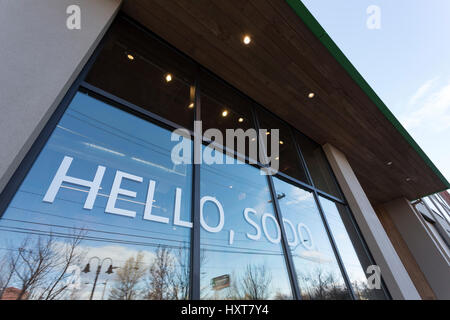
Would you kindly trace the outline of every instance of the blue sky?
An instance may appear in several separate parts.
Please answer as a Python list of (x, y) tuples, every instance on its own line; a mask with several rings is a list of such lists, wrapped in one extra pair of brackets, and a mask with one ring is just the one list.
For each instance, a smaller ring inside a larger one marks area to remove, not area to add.
[[(448, 36), (450, 29), (450, 1), (442, 0), (309, 0), (302, 1), (352, 63), (447, 179), (450, 180), (450, 43)], [(377, 5), (381, 11), (381, 29), (368, 29), (366, 23), (370, 15), (366, 11), (370, 5)]]

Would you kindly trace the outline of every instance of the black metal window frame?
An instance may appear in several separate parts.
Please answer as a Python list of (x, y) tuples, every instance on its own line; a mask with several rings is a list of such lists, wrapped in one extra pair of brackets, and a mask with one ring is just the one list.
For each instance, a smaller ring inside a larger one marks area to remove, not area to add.
[[(180, 128), (186, 129), (194, 140), (194, 132), (156, 114), (92, 85), (84, 80), (97, 59), (106, 41), (108, 30), (54, 112), (49, 119), (0, 195), (0, 220), (14, 196), (73, 99), (77, 92), (83, 92), (106, 101), (112, 105), (146, 120), (172, 130)], [(201, 65), (131, 18), (122, 13), (118, 15), (149, 35), (196, 65), (197, 71), (196, 80), (192, 85), (194, 89), (194, 121), (201, 121), (201, 84), (198, 76), (200, 72), (208, 73), (222, 84), (230, 88), (252, 103), (251, 111), (256, 131), (260, 128), (256, 109), (261, 108), (268, 112), (288, 127), (293, 138), (295, 150), (298, 156), (298, 164), (306, 173), (308, 184), (281, 172), (277, 172), (274, 176), (307, 191), (312, 192), (329, 240), (336, 258), (346, 286), (352, 299), (357, 299), (327, 220), (319, 200), (319, 196), (343, 205), (347, 207), (352, 223), (363, 245), (366, 254), (371, 262), (375, 264), (374, 260), (349, 207), (344, 195), (328, 162), (329, 170), (338, 188), (342, 198), (329, 194), (315, 186), (298, 142), (294, 137), (295, 129), (284, 120), (280, 118)], [(200, 178), (200, 164), (193, 164), (191, 217), (193, 222), (191, 233), (190, 262), (190, 285), (189, 300), (200, 300)], [(273, 181), (273, 176), (267, 174), (267, 181), (274, 206), (274, 212), (281, 231), (281, 243), (294, 300), (302, 299), (291, 252), (288, 243), (277, 197)], [(226, 149), (227, 153), (249, 162), (249, 158), (232, 150)], [(391, 297), (382, 278), (382, 289), (389, 300)], [(201, 137), (202, 142), (205, 146), (211, 142)], [(268, 167), (258, 161), (254, 166), (261, 167)], [(194, 142), (192, 157), (198, 151)], [(264, 148), (260, 138), (258, 140), (259, 147)]]

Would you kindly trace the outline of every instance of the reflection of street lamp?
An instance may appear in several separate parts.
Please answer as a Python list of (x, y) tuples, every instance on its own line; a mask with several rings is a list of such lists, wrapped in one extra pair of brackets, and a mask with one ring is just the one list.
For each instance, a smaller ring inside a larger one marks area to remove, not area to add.
[(105, 273), (108, 274), (112, 274), (113, 272), (113, 270), (112, 259), (108, 257), (100, 261), (100, 258), (99, 258), (95, 256), (93, 257), (91, 257), (82, 272), (87, 273), (91, 272), (90, 271), (90, 264), (91, 260), (95, 258), (96, 259), (98, 260), (98, 264), (96, 272), (96, 274), (93, 286), (89, 300), (92, 300), (93, 296), (96, 286), (98, 278), (99, 275), (104, 261), (109, 260), (111, 261), (111, 263), (109, 267)]
[(104, 296), (106, 287), (109, 279), (107, 279), (104, 283), (103, 282), (104, 286), (102, 294), (102, 299), (100, 300), (104, 300)]

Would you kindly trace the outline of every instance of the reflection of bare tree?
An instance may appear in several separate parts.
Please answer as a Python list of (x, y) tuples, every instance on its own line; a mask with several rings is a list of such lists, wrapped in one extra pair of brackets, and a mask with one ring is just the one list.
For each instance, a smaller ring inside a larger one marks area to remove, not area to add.
[[(149, 273), (148, 282), (148, 292), (145, 298), (155, 300), (169, 299), (174, 300), (185, 300), (189, 298), (190, 280), (190, 250), (186, 246), (180, 247), (175, 250), (161, 246), (155, 251), (155, 257), (152, 263), (148, 269)], [(204, 262), (204, 254), (201, 254), (200, 259)]]
[(320, 268), (316, 268), (313, 273), (307, 274), (303, 274), (297, 271), (300, 276), (300, 279), (302, 283), (301, 287), (303, 299), (318, 300), (345, 300), (350, 298), (348, 291), (342, 283), (341, 285), (332, 272), (326, 273)]
[(189, 250), (185, 247), (180, 247), (177, 251), (176, 265), (174, 277), (173, 282), (174, 289), (173, 290), (173, 298), (176, 299), (185, 300), (189, 298), (190, 271), (190, 261)]
[(9, 289), (15, 289), (15, 296), (17, 300), (28, 299), (40, 299), (49, 300), (61, 298), (68, 288), (67, 278), (71, 275), (66, 274), (69, 266), (79, 263), (83, 254), (77, 249), (85, 234), (83, 230), (72, 234), (67, 242), (58, 242), (51, 232), (48, 236), (28, 237), (24, 239), (18, 248), (9, 247), (7, 255), (3, 257), (1, 267), (2, 280), (0, 290), (0, 298), (8, 287), (13, 286)]
[(274, 297), (274, 300), (291, 300), (293, 299), (291, 295), (277, 291), (277, 292)]
[(66, 243), (60, 244), (60, 248), (54, 247), (58, 254), (55, 258), (57, 267), (54, 273), (53, 277), (49, 277), (48, 281), (46, 281), (46, 285), (38, 299), (52, 300), (57, 298), (68, 289), (67, 277), (71, 276), (66, 273), (71, 265), (79, 265), (84, 257), (84, 253), (78, 249), (81, 242), (86, 235), (85, 231), (82, 229), (77, 232), (73, 232), (72, 236)]
[(146, 298), (153, 300), (164, 300), (173, 299), (174, 292), (173, 287), (173, 281), (175, 273), (174, 268), (175, 270), (174, 259), (170, 253), (170, 249), (163, 247), (158, 247), (155, 253), (155, 258), (149, 269), (148, 288), (148, 293)]
[(115, 285), (112, 289), (109, 298), (111, 300), (132, 300), (140, 298), (142, 294), (142, 288), (139, 287), (140, 282), (144, 277), (148, 269), (143, 265), (143, 261), (144, 255), (140, 252), (135, 257), (131, 257), (127, 259), (123, 266), (117, 271), (116, 276), (116, 280)]
[(355, 281), (351, 283), (353, 287), (356, 295), (359, 300), (383, 300), (387, 299), (382, 289), (377, 289), (369, 288), (367, 284), (367, 282), (363, 281)]
[(245, 299), (254, 300), (261, 300), (268, 299), (270, 294), (269, 289), (272, 279), (271, 273), (267, 269), (265, 264), (258, 265), (254, 265), (248, 264), (242, 281), (242, 286)]
[(147, 299), (158, 300), (170, 300), (188, 299), (189, 289), (189, 252), (185, 247), (181, 247), (174, 253), (170, 248), (159, 246), (155, 253), (155, 258), (149, 268), (148, 287), (148, 293), (146, 296)]
[[(0, 299), (2, 299), (6, 289), (9, 285), (14, 274), (14, 271), (16, 267), (19, 257), (20, 256), (16, 254), (14, 258), (12, 252), (16, 251), (12, 248), (7, 248), (7, 254), (3, 255), (0, 261)], [(22, 250), (22, 248), (20, 248), (16, 250)]]

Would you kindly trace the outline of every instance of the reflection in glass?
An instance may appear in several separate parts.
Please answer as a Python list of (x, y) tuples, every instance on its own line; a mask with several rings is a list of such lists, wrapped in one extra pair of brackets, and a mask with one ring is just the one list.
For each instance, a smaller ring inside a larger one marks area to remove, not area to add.
[[(191, 229), (174, 220), (190, 222), (192, 173), (189, 165), (173, 165), (170, 155), (174, 143), (170, 139), (170, 132), (82, 93), (77, 93), (73, 100), (0, 220), (0, 293), (3, 298), (22, 299), (90, 299), (128, 299), (187, 299), (189, 289), (189, 249)], [(95, 189), (95, 180), (99, 187)]]
[(117, 18), (113, 24), (107, 36), (105, 44), (96, 61), (86, 79), (89, 83), (105, 91), (186, 128), (192, 129), (194, 117), (193, 99), (191, 91), (192, 77), (194, 65), (157, 40), (122, 18)]
[(301, 293), (303, 299), (313, 300), (336, 299), (350, 299), (350, 295), (346, 286), (322, 221), (312, 193), (285, 182), (277, 178), (274, 178), (274, 184), (284, 224), (289, 245), (291, 251)]
[(258, 141), (252, 114), (253, 103), (247, 98), (206, 72), (200, 72), (201, 104), (201, 111), (202, 127), (206, 139), (214, 141), (218, 146), (218, 150), (222, 151), (221, 146), (226, 146), (231, 157), (236, 152), (240, 155), (240, 160), (244, 161), (243, 155), (251, 159), (254, 164), (258, 159)]
[[(279, 171), (303, 182), (309, 183), (297, 152), (291, 132), (289, 127), (281, 121), (266, 111), (258, 108), (257, 113), (259, 120), (260, 127), (268, 130), (275, 129), (279, 129), (279, 159), (275, 158), (271, 161), (279, 161)], [(272, 155), (271, 145), (268, 137), (267, 142), (262, 140), (267, 149), (268, 156)]]
[(232, 165), (202, 165), (201, 170), (201, 192), (203, 208), (201, 212), (202, 223), (201, 232), (201, 299), (292, 299), (292, 294), (280, 240), (281, 235), (275, 216), (266, 177), (261, 175), (258, 169), (252, 166), (240, 163)]
[(299, 132), (295, 132), (296, 138), (307, 166), (315, 187), (338, 198), (342, 198), (342, 196), (327, 160), (321, 146)]
[(373, 270), (367, 274), (365, 272), (369, 266), (373, 264), (367, 255), (363, 245), (351, 220), (350, 214), (346, 206), (339, 204), (319, 196), (321, 205), (327, 220), (338, 250), (342, 259), (345, 268), (357, 298), (362, 299), (383, 299), (387, 299), (381, 287), (381, 281), (379, 282), (380, 287), (371, 289), (368, 283), (367, 277), (373, 274)]

